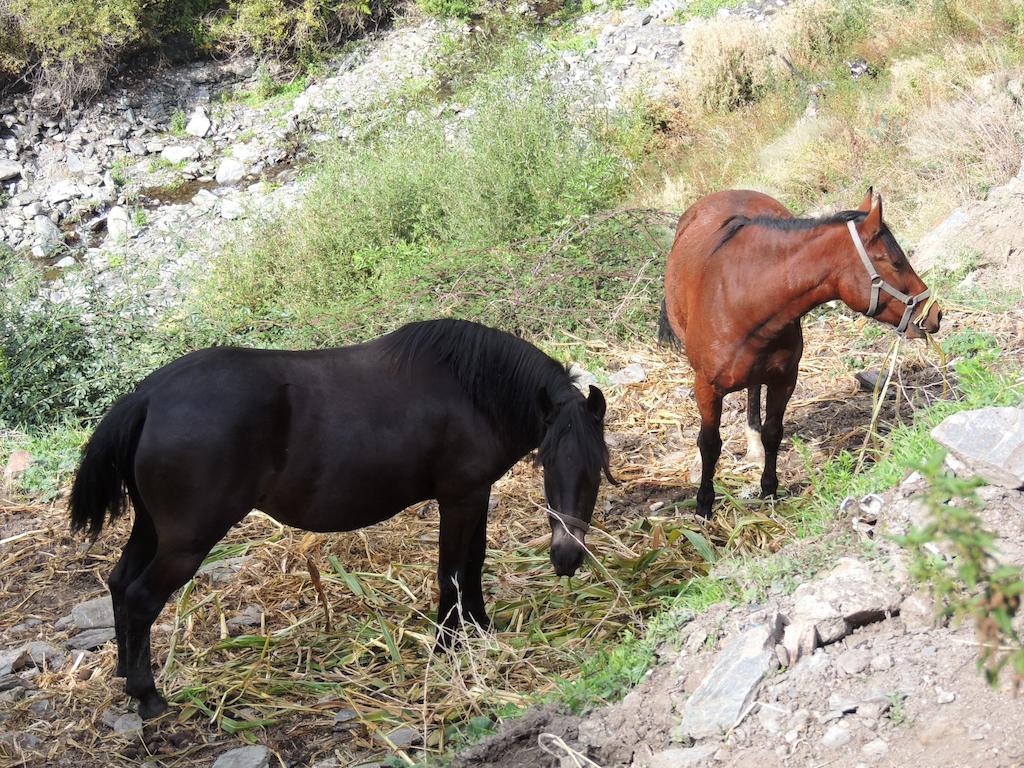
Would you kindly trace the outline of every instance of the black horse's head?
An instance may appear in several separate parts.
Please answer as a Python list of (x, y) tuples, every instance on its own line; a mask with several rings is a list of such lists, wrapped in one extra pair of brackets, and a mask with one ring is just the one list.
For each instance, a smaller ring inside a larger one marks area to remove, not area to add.
[(604, 441), (603, 426), (606, 404), (603, 394), (597, 387), (591, 386), (589, 396), (585, 398), (574, 386), (565, 398), (553, 399), (546, 389), (539, 393), (539, 402), (545, 425), (545, 432), (537, 456), (544, 469), (544, 484), (552, 533), (550, 555), (556, 574), (573, 576), (585, 557), (584, 538), (590, 524), (603, 471), (611, 483), (615, 481), (610, 472), (608, 451)]

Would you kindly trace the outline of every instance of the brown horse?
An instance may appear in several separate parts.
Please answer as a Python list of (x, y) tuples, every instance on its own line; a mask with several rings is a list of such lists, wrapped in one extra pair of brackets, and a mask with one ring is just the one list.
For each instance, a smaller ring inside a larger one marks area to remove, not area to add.
[[(702, 420), (698, 440), (702, 472), (697, 498), (697, 514), (710, 519), (714, 495), (713, 478), (722, 443), (719, 433), (723, 395), (747, 388), (748, 456), (758, 456), (763, 443), (764, 469), (761, 479), (762, 497), (774, 496), (778, 488), (777, 456), (783, 433), (783, 414), (795, 387), (803, 346), (801, 318), (815, 307), (838, 298), (854, 310), (896, 328), (900, 334), (914, 339), (938, 331), (942, 314), (937, 304), (922, 303), (930, 294), (883, 221), (881, 197), (873, 201), (870, 187), (859, 209), (816, 219), (797, 219), (779, 202), (759, 192), (736, 190), (715, 193), (698, 200), (680, 218), (666, 268), (665, 289), (659, 333), (661, 340), (682, 346), (695, 372), (694, 389)], [(765, 418), (761, 426), (761, 385), (767, 386)]]

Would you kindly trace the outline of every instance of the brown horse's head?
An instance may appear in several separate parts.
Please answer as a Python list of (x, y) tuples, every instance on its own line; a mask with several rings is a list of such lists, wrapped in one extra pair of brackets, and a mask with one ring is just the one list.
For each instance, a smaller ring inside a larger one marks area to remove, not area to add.
[(881, 195), (873, 200), (870, 187), (858, 210), (866, 214), (848, 223), (850, 234), (846, 241), (850, 256), (849, 265), (840, 279), (839, 290), (840, 296), (847, 305), (856, 310), (905, 332), (908, 338), (922, 338), (939, 330), (942, 314), (938, 303), (927, 301), (929, 289), (914, 270), (899, 244), (883, 221)]

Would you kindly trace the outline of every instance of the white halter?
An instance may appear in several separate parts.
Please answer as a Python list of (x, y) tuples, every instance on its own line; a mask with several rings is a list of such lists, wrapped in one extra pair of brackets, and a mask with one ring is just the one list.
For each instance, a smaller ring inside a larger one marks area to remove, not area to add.
[(870, 304), (866, 313), (866, 317), (874, 317), (879, 308), (879, 290), (884, 290), (898, 300), (905, 303), (905, 311), (896, 330), (902, 336), (909, 327), (914, 309), (931, 294), (929, 288), (913, 296), (903, 293), (884, 280), (877, 271), (868, 255), (858, 232), (854, 221), (850, 220), (847, 224), (854, 246), (870, 276), (871, 284), (871, 291)]

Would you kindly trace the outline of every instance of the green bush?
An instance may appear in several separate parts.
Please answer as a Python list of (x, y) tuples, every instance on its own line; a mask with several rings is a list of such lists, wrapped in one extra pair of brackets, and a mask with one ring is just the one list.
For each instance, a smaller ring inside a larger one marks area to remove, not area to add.
[(608, 142), (609, 126), (593, 115), (577, 115), (542, 78), (532, 75), (530, 64), (518, 59), (481, 80), (464, 101), (476, 114), (458, 122), (447, 137), (442, 121), (422, 113), (410, 128), (404, 114), (362, 146), (330, 150), (322, 160), (313, 187), (300, 208), (266, 222), (255, 237), (239, 243), (215, 262), (201, 311), (227, 332), (275, 328), (293, 342), (319, 342), (373, 335), (409, 319), (449, 313), (478, 318), (520, 330), (550, 330), (554, 312), (561, 327), (569, 327), (607, 305), (623, 327), (648, 311), (632, 303), (617, 309), (632, 284), (634, 297), (658, 304), (647, 292), (653, 289), (662, 242), (656, 242), (629, 220), (612, 218), (576, 228), (574, 237), (557, 235), (582, 217), (609, 207), (624, 194), (630, 166), (624, 151)]
[(94, 292), (78, 300), (54, 300), (44, 288), (40, 271), (11, 255), (0, 258), (0, 281), (6, 288), (0, 296), (0, 425), (38, 426), (80, 419), (100, 414), (120, 395), (171, 354), (158, 338), (151, 336), (141, 299), (129, 292)]
[(440, 18), (467, 19), (480, 8), (480, 3), (473, 0), (417, 0), (416, 4), (426, 14)]
[(307, 63), (344, 38), (361, 30), (368, 21), (385, 16), (394, 4), (390, 0), (9, 0), (0, 4), (0, 92), (22, 77), (51, 90), (53, 98), (61, 104), (99, 89), (112, 65), (142, 49), (168, 44), (190, 46), (197, 50), (220, 50), (252, 52), (265, 57), (294, 58)]

